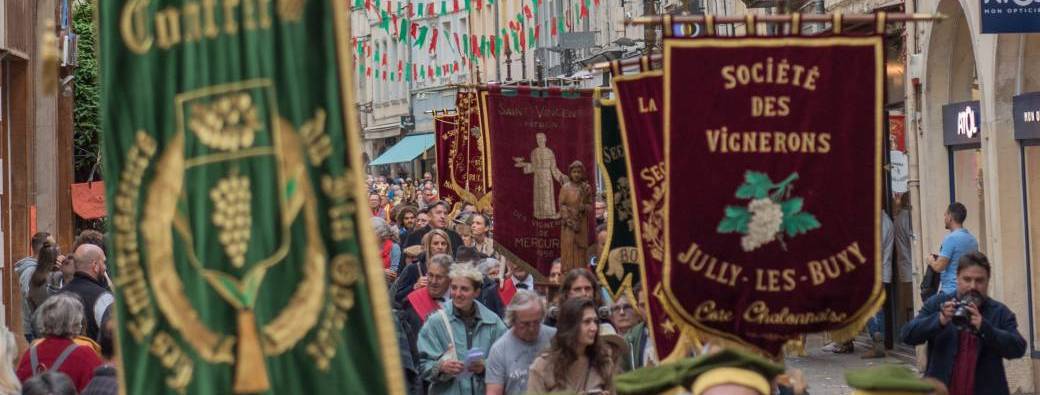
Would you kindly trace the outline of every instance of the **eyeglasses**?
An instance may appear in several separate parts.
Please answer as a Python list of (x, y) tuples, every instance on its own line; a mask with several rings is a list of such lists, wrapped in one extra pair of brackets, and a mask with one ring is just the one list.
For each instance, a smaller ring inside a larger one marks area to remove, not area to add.
[(628, 304), (624, 304), (622, 305), (616, 305), (611, 307), (611, 312), (614, 313), (618, 313), (625, 309), (626, 312), (630, 312), (634, 311), (634, 307), (632, 305)]

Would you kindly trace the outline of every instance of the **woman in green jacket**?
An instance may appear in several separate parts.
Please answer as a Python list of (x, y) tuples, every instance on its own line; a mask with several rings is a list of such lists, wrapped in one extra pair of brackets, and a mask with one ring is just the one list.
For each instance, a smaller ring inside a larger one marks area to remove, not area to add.
[(418, 346), (422, 376), (429, 385), (429, 394), (478, 395), (485, 394), (484, 373), (484, 361), (493, 343), (508, 330), (496, 314), (475, 300), (480, 293), (483, 275), (470, 264), (455, 264), (449, 274), (451, 281), (450, 290), (451, 304), (429, 316), (419, 333)]

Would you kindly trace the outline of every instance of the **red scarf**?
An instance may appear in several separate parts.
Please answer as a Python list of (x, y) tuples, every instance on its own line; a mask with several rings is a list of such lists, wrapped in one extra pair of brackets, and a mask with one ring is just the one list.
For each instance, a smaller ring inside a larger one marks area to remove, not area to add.
[(421, 322), (424, 322), (430, 313), (440, 309), (440, 304), (430, 296), (427, 288), (423, 287), (415, 290), (408, 294), (407, 299), (420, 318)]
[(500, 297), (504, 305), (509, 305), (517, 290), (513, 282), (512, 278), (508, 278), (503, 281), (501, 286), (499, 290)]
[(970, 331), (965, 330), (959, 332), (959, 345), (951, 375), (949, 390), (949, 395), (973, 395), (975, 392), (975, 374), (978, 356), (978, 337)]
[(393, 246), (393, 241), (387, 238), (383, 243), (381, 254), (384, 265), (384, 269), (389, 269), (391, 262), (391, 257)]

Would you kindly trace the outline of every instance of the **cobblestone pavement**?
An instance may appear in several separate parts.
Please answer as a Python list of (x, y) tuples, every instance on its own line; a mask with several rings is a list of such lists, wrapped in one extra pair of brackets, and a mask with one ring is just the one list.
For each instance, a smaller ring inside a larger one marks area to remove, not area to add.
[(844, 374), (846, 370), (868, 367), (886, 363), (902, 364), (909, 367), (916, 372), (916, 368), (896, 358), (890, 357), (882, 359), (863, 359), (859, 356), (869, 349), (862, 343), (856, 342), (856, 352), (851, 354), (837, 354), (829, 352), (821, 351), (822, 343), (810, 341), (806, 350), (808, 355), (804, 357), (787, 357), (786, 364), (788, 369), (798, 369), (802, 370), (809, 384), (808, 392), (812, 395), (847, 395), (851, 393), (851, 389), (845, 384)]

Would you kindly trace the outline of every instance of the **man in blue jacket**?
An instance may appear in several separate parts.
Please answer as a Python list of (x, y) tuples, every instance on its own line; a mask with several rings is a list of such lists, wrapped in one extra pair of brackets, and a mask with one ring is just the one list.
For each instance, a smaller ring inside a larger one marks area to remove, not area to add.
[[(951, 395), (968, 394), (988, 394), (999, 395), (1010, 394), (1002, 359), (1021, 358), (1025, 354), (1026, 342), (1018, 331), (1016, 317), (1007, 306), (987, 296), (990, 266), (986, 256), (977, 251), (965, 254), (959, 261), (956, 271), (956, 290), (954, 294), (939, 293), (928, 300), (914, 319), (902, 329), (902, 339), (906, 343), (914, 346), (928, 342), (928, 361), (925, 375), (942, 381), (949, 387)], [(962, 315), (958, 313), (958, 301), (973, 300), (978, 301), (962, 307)], [(960, 315), (966, 319), (958, 320), (954, 315)]]

